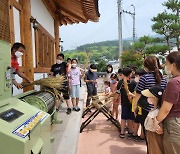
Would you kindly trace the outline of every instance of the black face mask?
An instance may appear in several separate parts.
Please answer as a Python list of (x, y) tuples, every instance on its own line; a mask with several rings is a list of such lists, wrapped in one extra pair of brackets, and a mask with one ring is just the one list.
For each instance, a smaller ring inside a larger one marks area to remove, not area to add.
[(146, 108), (148, 105), (149, 104), (147, 100), (148, 98), (142, 95), (141, 95), (140, 99), (138, 101), (138, 105), (143, 108)]

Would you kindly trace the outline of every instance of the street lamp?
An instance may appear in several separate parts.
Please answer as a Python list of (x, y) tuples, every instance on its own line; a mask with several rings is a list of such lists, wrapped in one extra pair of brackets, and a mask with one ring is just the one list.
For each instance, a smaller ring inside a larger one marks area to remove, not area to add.
[(135, 33), (135, 6), (133, 4), (131, 5), (134, 9), (133, 16), (133, 41), (135, 44), (135, 36), (136, 38)]

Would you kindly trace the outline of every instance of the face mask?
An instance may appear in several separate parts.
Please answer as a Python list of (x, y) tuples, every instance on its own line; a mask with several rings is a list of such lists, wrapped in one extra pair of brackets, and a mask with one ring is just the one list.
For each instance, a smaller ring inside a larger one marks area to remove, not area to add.
[(139, 79), (139, 77), (135, 77), (135, 81), (138, 82), (139, 82), (140, 77)]
[(94, 69), (92, 69), (90, 68), (90, 71), (93, 73), (98, 71)]
[(118, 76), (120, 81), (121, 80), (123, 79), (123, 75), (120, 75)]
[(72, 67), (75, 68), (77, 67), (77, 64), (71, 64)]
[(110, 86), (106, 85), (105, 84), (105, 88), (108, 88)]
[(22, 57), (23, 53), (19, 51), (16, 51), (15, 54), (16, 57), (18, 58)]
[(61, 64), (62, 62), (62, 61), (57, 59), (56, 62), (57, 64)]
[(165, 67), (165, 71), (167, 75), (172, 75), (171, 71), (169, 70), (168, 69), (166, 65)]
[(113, 84), (116, 83), (116, 82), (115, 78), (114, 80), (111, 80), (112, 85)]

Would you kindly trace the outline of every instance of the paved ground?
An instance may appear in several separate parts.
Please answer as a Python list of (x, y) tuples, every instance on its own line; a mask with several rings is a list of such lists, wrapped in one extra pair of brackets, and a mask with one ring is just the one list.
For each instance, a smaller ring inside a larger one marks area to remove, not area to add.
[[(111, 122), (107, 121), (106, 116), (105, 118), (103, 114), (99, 114), (83, 131), (80, 135), (79, 138), (78, 150), (77, 154), (133, 154), (146, 154), (146, 148), (145, 143), (139, 143), (126, 139), (120, 139), (118, 135), (119, 135), (119, 131), (118, 133), (117, 128), (112, 125)], [(85, 119), (81, 120), (84, 121), (84, 120)]]
[[(119, 137), (119, 133), (116, 127), (109, 121), (107, 121), (107, 118), (101, 113), (82, 131), (84, 132), (80, 133), (79, 138), (77, 154), (133, 154), (146, 154), (146, 147), (144, 142), (142, 143), (137, 143), (137, 142), (126, 139), (120, 139)], [(100, 80), (100, 83), (98, 87), (98, 91), (101, 92), (103, 91), (102, 80)], [(85, 116), (87, 117), (81, 119), (81, 122), (85, 121), (86, 119), (90, 114)]]
[[(77, 150), (78, 140), (80, 127), (82, 111), (83, 111), (83, 107), (84, 95), (81, 95), (80, 101), (79, 105), (81, 109), (81, 111), (79, 112), (71, 111), (73, 112), (69, 115), (66, 114), (66, 103), (64, 103), (62, 104), (59, 112), (58, 113), (58, 118), (64, 121), (63, 122), (62, 124), (53, 124), (51, 130), (52, 137), (54, 137), (54, 143), (52, 143), (51, 150), (51, 154), (75, 154)], [(82, 88), (82, 92), (85, 91), (83, 86)]]
[[(81, 119), (82, 112), (84, 103), (86, 96), (86, 88), (87, 87), (83, 86), (81, 92), (80, 104), (81, 110), (80, 112), (72, 112), (72, 114), (68, 115), (64, 112), (66, 112), (66, 105), (62, 104), (61, 110), (62, 111), (58, 112), (58, 117), (63, 120), (63, 124), (58, 125), (53, 123), (51, 133), (52, 131), (52, 135), (55, 139), (54, 143), (52, 143), (52, 147), (51, 154), (76, 154), (74, 153), (81, 154), (121, 154), (119, 153), (126, 154), (131, 154), (129, 153), (138, 154), (145, 154), (146, 148), (145, 143), (137, 143), (133, 141), (131, 141), (127, 139), (120, 139), (118, 135), (119, 135), (117, 128), (112, 125), (111, 122), (107, 121), (106, 117), (103, 116), (105, 115), (100, 114), (84, 129), (82, 133), (79, 133), (80, 126), (83, 121), (88, 117), (88, 114), (85, 118)], [(100, 84), (98, 90), (98, 91), (102, 91), (103, 89), (102, 84)]]

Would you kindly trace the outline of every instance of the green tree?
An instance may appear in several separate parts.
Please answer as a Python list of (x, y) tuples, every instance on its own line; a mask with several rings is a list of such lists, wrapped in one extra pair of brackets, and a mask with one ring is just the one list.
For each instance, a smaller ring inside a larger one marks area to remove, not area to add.
[(142, 37), (137, 41), (139, 42), (135, 42), (132, 46), (132, 50), (135, 52), (139, 53), (145, 60), (146, 56), (148, 56), (152, 54), (158, 54), (164, 56), (165, 53), (169, 50), (170, 50), (169, 46), (165, 45), (163, 44), (165, 43), (161, 43), (165, 40), (161, 38), (153, 38), (148, 36), (144, 36)]
[(147, 47), (145, 52), (147, 53), (145, 54), (158, 54), (164, 56), (165, 56), (165, 53), (169, 50), (170, 50), (169, 46), (163, 45), (155, 45), (157, 44)]
[(97, 65), (97, 71), (100, 72), (105, 72), (107, 67), (107, 63), (103, 60), (100, 60)]
[(143, 64), (143, 59), (141, 54), (136, 52), (130, 51), (126, 51), (122, 53), (121, 57), (123, 66), (132, 66), (136, 67), (141, 68)]
[(144, 59), (145, 57), (146, 56), (144, 51), (145, 51), (146, 44), (145, 44), (142, 42), (135, 42), (132, 47), (133, 50), (137, 52), (143, 56)]
[(176, 39), (176, 43), (178, 50), (180, 49), (179, 46), (180, 27), (180, 18), (179, 14), (180, 8), (180, 1), (178, 0), (168, 0), (167, 2), (163, 3), (164, 7), (165, 5), (169, 11), (172, 11), (169, 13), (165, 10), (164, 12), (160, 13), (155, 17), (153, 17), (152, 21), (155, 23), (152, 26), (153, 31), (154, 31), (159, 34), (164, 35), (168, 46), (170, 47), (170, 40), (171, 38), (175, 38)]

